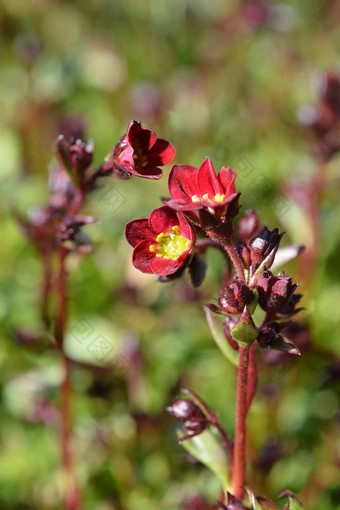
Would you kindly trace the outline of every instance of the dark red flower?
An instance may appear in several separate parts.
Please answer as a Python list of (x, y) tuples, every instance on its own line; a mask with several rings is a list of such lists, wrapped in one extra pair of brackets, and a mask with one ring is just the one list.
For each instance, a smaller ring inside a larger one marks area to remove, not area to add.
[(117, 175), (126, 173), (128, 177), (131, 174), (141, 177), (152, 179), (159, 179), (162, 175), (162, 170), (158, 167), (166, 164), (172, 161), (175, 155), (175, 149), (173, 145), (165, 140), (158, 138), (152, 130), (142, 127), (140, 121), (132, 121), (128, 128), (127, 134), (119, 141), (106, 158), (106, 161), (102, 167), (105, 172), (111, 170)]
[[(236, 172), (229, 167), (223, 167), (217, 176), (210, 158), (206, 158), (199, 168), (188, 165), (175, 165), (170, 172), (168, 184), (170, 193), (172, 198), (166, 201), (165, 203), (176, 210), (187, 212), (196, 213), (200, 209), (205, 209), (218, 218), (226, 215), (231, 204), (236, 201), (239, 195), (235, 189)], [(235, 213), (233, 210), (233, 217), (238, 213), (238, 207)]]
[(162, 206), (152, 211), (149, 218), (141, 218), (130, 221), (126, 226), (125, 234), (130, 245), (134, 247), (133, 256), (133, 263), (136, 268), (145, 273), (161, 275), (169, 275), (174, 273), (182, 267), (192, 252), (194, 241), (194, 233), (191, 227), (187, 222), (182, 214), (177, 212), (166, 206)]

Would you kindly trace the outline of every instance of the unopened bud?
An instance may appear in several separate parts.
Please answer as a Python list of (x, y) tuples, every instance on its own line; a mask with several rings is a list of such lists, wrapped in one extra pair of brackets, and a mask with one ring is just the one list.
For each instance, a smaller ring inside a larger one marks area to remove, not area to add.
[(260, 228), (258, 213), (252, 209), (248, 209), (243, 217), (238, 224), (238, 238), (241, 243), (246, 243), (252, 239), (259, 232)]
[(222, 297), (217, 300), (220, 307), (227, 313), (232, 314), (236, 314), (242, 312), (244, 308), (244, 306), (249, 304), (253, 301), (254, 297), (253, 293), (247, 286), (239, 277), (235, 277), (228, 286), (225, 287), (222, 292)]
[(202, 432), (208, 427), (209, 423), (206, 417), (198, 406), (190, 400), (178, 398), (174, 398), (171, 406), (167, 408), (167, 411), (179, 421), (184, 423), (186, 429), (197, 434)]
[(279, 234), (277, 227), (273, 231), (269, 231), (267, 227), (264, 227), (259, 234), (250, 241), (250, 251), (251, 261), (256, 264), (260, 264), (266, 260), (265, 265), (269, 268), (272, 264), (274, 260), (275, 255), (280, 243), (282, 237), (284, 233)]
[(292, 284), (292, 278), (286, 277), (284, 271), (280, 272), (278, 276), (274, 276), (270, 271), (264, 271), (261, 275), (258, 281), (257, 286), (259, 297), (259, 304), (266, 312), (277, 312), (286, 315), (292, 315), (296, 313), (301, 309), (294, 308), (302, 296), (301, 294), (293, 294), (298, 284)]

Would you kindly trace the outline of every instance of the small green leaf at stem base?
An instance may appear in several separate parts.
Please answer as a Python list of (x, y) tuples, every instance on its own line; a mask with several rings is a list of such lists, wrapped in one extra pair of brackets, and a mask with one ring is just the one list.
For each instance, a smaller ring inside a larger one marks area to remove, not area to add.
[[(209, 428), (200, 434), (190, 439), (184, 440), (181, 444), (187, 452), (213, 472), (219, 477), (224, 491), (228, 490), (229, 486), (229, 467), (228, 458), (224, 448), (221, 443), (215, 431)], [(178, 438), (180, 439), (186, 435), (184, 431), (178, 428), (177, 433)]]

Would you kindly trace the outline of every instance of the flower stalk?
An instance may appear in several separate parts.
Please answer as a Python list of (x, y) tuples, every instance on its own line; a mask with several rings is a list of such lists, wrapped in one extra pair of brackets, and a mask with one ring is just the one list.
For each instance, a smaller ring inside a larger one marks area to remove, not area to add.
[(81, 499), (81, 495), (74, 471), (73, 452), (72, 394), (71, 375), (71, 366), (70, 361), (65, 352), (64, 347), (64, 343), (65, 329), (67, 317), (67, 273), (65, 265), (67, 253), (67, 249), (61, 244), (58, 250), (58, 271), (56, 287), (58, 298), (57, 313), (55, 331), (55, 336), (56, 342), (61, 352), (64, 373), (61, 388), (61, 435), (60, 437), (62, 462), (66, 484), (66, 490), (64, 506), (64, 510), (76, 510), (80, 508)]
[(239, 363), (237, 371), (237, 384), (236, 401), (235, 424), (234, 452), (233, 461), (233, 470), (232, 487), (233, 495), (241, 500), (244, 492), (244, 486), (246, 483), (246, 430), (247, 406), (247, 390), (248, 376), (249, 354), (249, 347), (244, 348), (240, 347), (239, 352)]

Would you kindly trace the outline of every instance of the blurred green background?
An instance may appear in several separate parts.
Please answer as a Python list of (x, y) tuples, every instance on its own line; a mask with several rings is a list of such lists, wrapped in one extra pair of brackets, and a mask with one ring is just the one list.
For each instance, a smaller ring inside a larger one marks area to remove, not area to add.
[[(173, 143), (177, 150), (175, 162), (199, 165), (208, 154), (218, 170), (223, 163), (238, 170), (238, 188), (242, 193), (242, 211), (254, 206), (269, 228), (279, 227), (287, 232), (284, 243), (309, 244), (310, 224), (303, 209), (285, 191), (291, 179), (310, 179), (317, 170), (306, 138), (296, 119), (302, 105), (315, 102), (318, 71), (339, 68), (340, 4), (335, 0), (272, 1), (253, 9), (243, 0), (74, 0), (0, 0), (0, 170), (1, 258), (0, 273), (1, 363), (0, 444), (0, 509), (61, 509), (63, 492), (58, 445), (58, 387), (63, 376), (56, 351), (28, 350), (13, 339), (13, 330), (22, 329), (41, 335), (38, 306), (42, 266), (36, 252), (25, 240), (9, 211), (14, 203), (22, 213), (46, 202), (48, 170), (53, 164), (53, 142), (60, 129), (78, 115), (86, 125), (86, 135), (95, 140), (95, 160), (98, 165), (135, 117)], [(100, 220), (87, 229), (96, 247), (92, 255), (70, 257), (70, 307), (68, 351), (77, 360), (93, 363), (89, 342), (100, 335), (109, 341), (117, 358), (116, 370), (107, 372), (75, 369), (73, 375), (74, 392), (75, 450), (78, 477), (84, 491), (84, 510), (163, 510), (207, 508), (189, 503), (196, 493), (212, 505), (219, 493), (219, 480), (204, 467), (191, 461), (176, 441), (176, 423), (164, 410), (183, 385), (193, 389), (218, 411), (229, 432), (233, 429), (234, 370), (221, 355), (210, 336), (201, 305), (217, 297), (224, 263), (219, 254), (209, 254), (209, 270), (202, 288), (193, 291), (187, 277), (165, 285), (131, 268), (131, 250), (123, 237), (124, 224), (132, 218), (147, 216), (167, 193), (166, 176), (159, 182), (134, 179), (107, 183), (108, 194), (93, 196), (84, 210)], [(300, 359), (272, 358), (259, 353), (259, 389), (249, 417), (251, 463), (249, 481), (255, 492), (275, 499), (280, 491), (287, 488), (297, 492), (310, 510), (340, 509), (339, 378), (340, 327), (339, 238), (339, 161), (335, 158), (328, 166), (320, 218), (320, 248), (317, 266), (300, 288), (305, 295), (300, 321), (304, 328)], [(298, 279), (298, 264), (290, 263), (287, 270)]]

